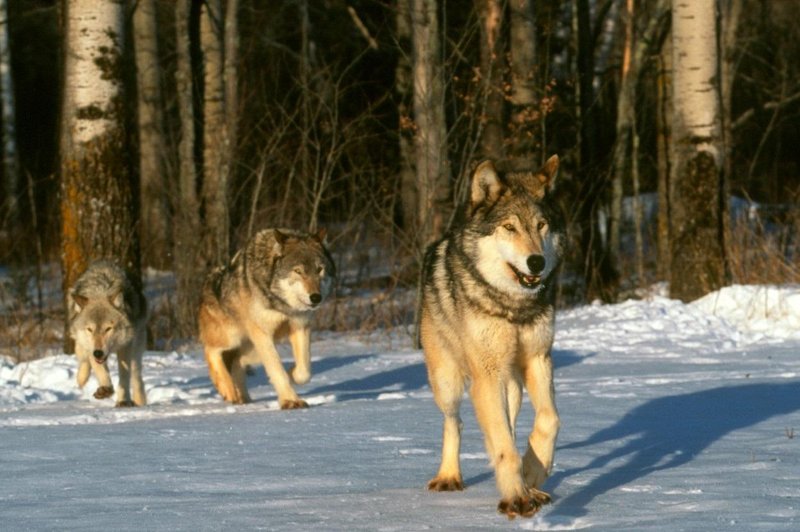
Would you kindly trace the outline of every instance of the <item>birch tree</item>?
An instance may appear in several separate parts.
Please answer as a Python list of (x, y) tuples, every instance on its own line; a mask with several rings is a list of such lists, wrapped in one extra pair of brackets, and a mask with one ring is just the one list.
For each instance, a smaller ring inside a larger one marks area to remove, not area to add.
[(142, 244), (142, 258), (145, 265), (163, 268), (168, 267), (170, 254), (169, 239), (169, 217), (167, 205), (167, 192), (163, 149), (166, 144), (164, 133), (157, 32), (156, 5), (155, 0), (137, 0), (133, 17), (133, 25), (137, 88), (137, 109), (139, 140), (140, 189), (140, 231)]
[(60, 147), (61, 176), (62, 266), (64, 293), (70, 287), (92, 259), (103, 258), (114, 259), (136, 275), (139, 271), (138, 239), (134, 219), (128, 145), (123, 112), (123, 85), (121, 77), (124, 36), (124, 1), (69, 0), (64, 6), (65, 47), (64, 60), (64, 83)]
[(412, 0), (411, 9), (413, 40), (413, 77), (415, 136), (415, 159), (417, 186), (417, 214), (416, 225), (420, 243), (423, 247), (442, 233), (448, 215), (446, 207), (449, 195), (449, 168), (446, 149), (446, 129), (443, 94), (443, 80), (439, 41), (438, 2), (434, 0)]
[(725, 262), (723, 216), (726, 199), (723, 195), (722, 172), (724, 153), (721, 128), (721, 113), (717, 43), (717, 16), (715, 0), (696, 0), (692, 2), (672, 0), (673, 118), (670, 193), (671, 222), (670, 227), (670, 253), (671, 257), (670, 294), (673, 298), (690, 301), (721, 287), (725, 281)]

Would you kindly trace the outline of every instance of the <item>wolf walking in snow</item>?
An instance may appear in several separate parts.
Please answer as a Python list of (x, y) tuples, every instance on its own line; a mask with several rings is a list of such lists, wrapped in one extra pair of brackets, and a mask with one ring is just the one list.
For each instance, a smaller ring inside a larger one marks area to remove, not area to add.
[(83, 388), (93, 370), (99, 385), (93, 396), (98, 399), (110, 397), (114, 392), (107, 364), (108, 357), (112, 352), (117, 355), (119, 377), (116, 406), (142, 406), (147, 403), (142, 376), (142, 356), (146, 346), (146, 325), (147, 305), (144, 295), (137, 289), (129, 276), (116, 264), (103, 260), (92, 263), (76, 281), (69, 293), (71, 302), (69, 308), (70, 336), (75, 340), (75, 349), (79, 364), (77, 378), (78, 387)]
[[(334, 263), (323, 243), (325, 231), (309, 234), (287, 229), (265, 229), (253, 236), (228, 264), (211, 272), (205, 282), (199, 314), (199, 329), (211, 380), (224, 399), (232, 403), (250, 402), (246, 381), (246, 365), (261, 362), (277, 394), (281, 409), (305, 408), (309, 405), (294, 391), (292, 383), (303, 384), (310, 380), (310, 320), (313, 312), (331, 292), (335, 273)], [(289, 376), (283, 366), (274, 343), (287, 335), (292, 345), (295, 364)]]
[[(539, 489), (550, 473), (559, 423), (554, 397), (552, 351), (557, 271), (563, 252), (565, 224), (550, 193), (560, 160), (553, 155), (539, 171), (499, 173), (490, 161), (482, 162), (472, 174), (470, 199), (463, 209), (462, 220), (443, 239), (428, 248), (423, 265), (419, 332), (435, 402), (444, 414), (442, 461), (437, 475), (427, 485), (431, 491), (463, 490), (459, 459), (461, 431), (460, 402), (467, 383), (471, 381), (470, 392), (501, 496), (497, 510), (509, 516), (532, 516), (551, 496)], [(515, 423), (521, 404), (523, 382), (537, 414), (524, 457), (520, 457), (515, 446)]]

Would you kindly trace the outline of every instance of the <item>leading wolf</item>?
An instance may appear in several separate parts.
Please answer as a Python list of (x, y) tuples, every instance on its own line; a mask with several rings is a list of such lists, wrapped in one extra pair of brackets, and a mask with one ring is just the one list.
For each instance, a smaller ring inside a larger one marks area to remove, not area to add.
[[(463, 490), (459, 459), (461, 431), (460, 404), (467, 382), (471, 381), (470, 392), (501, 497), (497, 510), (509, 516), (532, 516), (551, 497), (539, 489), (550, 473), (559, 423), (554, 397), (551, 349), (554, 333), (554, 309), (557, 271), (563, 248), (564, 220), (552, 201), (551, 188), (560, 163), (555, 155), (537, 172), (512, 172), (501, 176), (490, 161), (479, 164), (472, 176), (470, 198), (463, 211), (462, 220), (442, 240), (429, 246), (423, 263), (419, 332), (435, 402), (444, 414), (442, 458), (438, 473), (427, 485), (431, 491)], [(536, 414), (526, 453), (521, 458), (515, 446), (515, 423), (521, 404), (523, 382), (527, 390)]]
[(88, 380), (90, 374), (93, 370), (99, 385), (93, 396), (98, 399), (110, 397), (114, 392), (106, 360), (112, 352), (117, 354), (119, 376), (116, 406), (142, 406), (147, 403), (142, 376), (142, 356), (146, 346), (146, 324), (147, 304), (144, 296), (131, 279), (119, 266), (109, 261), (94, 261), (76, 281), (70, 291), (69, 319), (70, 325), (70, 335), (75, 341), (75, 350), (79, 363), (77, 382), (82, 389)]
[[(323, 244), (324, 230), (312, 235), (287, 229), (265, 229), (254, 235), (227, 265), (211, 272), (204, 285), (199, 316), (199, 328), (211, 379), (223, 398), (232, 403), (245, 403), (250, 401), (246, 383), (246, 365), (261, 362), (276, 392), (281, 409), (303, 408), (308, 406), (293, 389), (292, 382), (302, 384), (310, 380), (310, 321), (312, 313), (331, 292), (335, 272), (332, 258)], [(290, 376), (284, 368), (274, 342), (287, 335), (292, 346), (295, 363)]]

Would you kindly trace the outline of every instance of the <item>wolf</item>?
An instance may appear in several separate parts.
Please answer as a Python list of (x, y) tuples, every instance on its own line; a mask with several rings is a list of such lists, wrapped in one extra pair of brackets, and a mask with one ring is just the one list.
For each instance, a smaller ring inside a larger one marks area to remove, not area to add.
[[(261, 362), (276, 392), (281, 409), (307, 408), (308, 404), (298, 396), (291, 383), (305, 384), (311, 378), (310, 357), (310, 321), (313, 312), (331, 294), (335, 275), (334, 262), (323, 242), (326, 234), (324, 229), (314, 234), (279, 228), (258, 231), (235, 255), (230, 263), (211, 271), (204, 284), (198, 318), (200, 335), (211, 379), (219, 393), (226, 401), (237, 404), (250, 402), (246, 381), (246, 366)], [(274, 343), (287, 335), (291, 344), (295, 363), (289, 375), (283, 366)]]
[[(444, 415), (442, 458), (437, 475), (427, 484), (430, 491), (448, 491), (464, 489), (459, 460), (461, 432), (460, 403), (467, 383), (501, 496), (497, 511), (510, 517), (521, 516), (530, 517), (551, 500), (549, 495), (539, 489), (550, 473), (560, 423), (555, 404), (551, 352), (553, 340), (557, 275), (566, 240), (564, 218), (553, 199), (552, 188), (560, 161), (555, 154), (537, 171), (499, 173), (491, 161), (481, 162), (472, 173), (469, 199), (460, 209), (460, 219), (441, 240), (430, 245), (426, 252), (421, 273), (419, 335), (435, 402)], [(525, 455), (521, 458), (515, 446), (515, 423), (521, 404), (523, 382), (527, 390), (536, 414)]]
[(69, 332), (75, 343), (75, 350), (78, 360), (77, 385), (83, 388), (93, 370), (99, 383), (93, 397), (103, 399), (114, 394), (107, 363), (110, 353), (116, 353), (117, 357), (119, 377), (116, 401), (116, 407), (143, 406), (147, 403), (142, 376), (142, 358), (146, 345), (147, 302), (144, 295), (125, 271), (115, 263), (105, 260), (99, 260), (91, 263), (70, 289), (69, 322)]

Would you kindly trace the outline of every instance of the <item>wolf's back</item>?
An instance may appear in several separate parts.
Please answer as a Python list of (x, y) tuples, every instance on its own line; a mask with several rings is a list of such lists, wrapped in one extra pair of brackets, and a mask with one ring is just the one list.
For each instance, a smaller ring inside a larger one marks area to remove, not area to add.
[[(98, 260), (90, 264), (86, 270), (76, 281), (71, 290), (72, 294), (83, 297), (91, 301), (103, 300), (108, 301), (122, 293), (123, 312), (131, 322), (135, 322), (146, 317), (146, 299), (140, 290), (136, 288), (130, 276), (118, 265), (108, 260)], [(71, 320), (77, 314), (76, 310), (70, 305)]]

